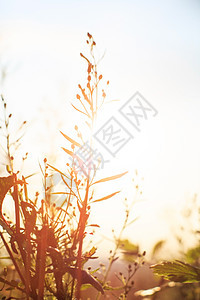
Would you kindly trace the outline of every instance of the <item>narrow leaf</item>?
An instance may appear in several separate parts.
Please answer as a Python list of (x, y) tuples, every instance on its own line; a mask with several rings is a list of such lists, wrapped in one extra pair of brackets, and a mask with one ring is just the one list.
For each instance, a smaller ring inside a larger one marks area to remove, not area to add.
[(61, 134), (69, 141), (73, 144), (79, 147), (81, 147), (81, 145), (68, 136), (62, 132), (60, 131)]
[(87, 124), (90, 129), (91, 129), (91, 125), (86, 121), (84, 122)]
[(91, 285), (89, 284), (85, 284), (81, 285), (81, 291), (87, 290), (87, 289), (91, 287)]
[[(91, 275), (85, 270), (81, 270), (81, 284), (88, 284), (92, 285), (92, 286), (103, 294), (104, 294), (104, 291), (101, 284)], [(71, 277), (77, 278), (78, 270), (78, 268), (70, 266), (65, 266), (66, 272), (70, 273), (73, 276)]]
[(135, 222), (140, 218), (138, 217), (136, 217), (136, 218), (130, 221), (127, 225), (127, 227), (134, 223)]
[(61, 175), (63, 175), (63, 176), (68, 178), (69, 177), (58, 169), (49, 164), (46, 164)]
[(107, 104), (113, 102), (119, 102), (121, 100), (109, 100), (111, 101), (106, 101), (105, 104)]
[(94, 185), (94, 184), (108, 181), (117, 179), (123, 176), (128, 173), (127, 170), (126, 172), (116, 175), (110, 177), (104, 178), (93, 183), (90, 185)]
[(89, 115), (86, 113), (82, 111), (77, 108), (72, 104), (71, 104), (75, 110), (76, 110), (90, 118), (91, 118), (90, 115)]
[(37, 173), (33, 173), (29, 175), (24, 178), (25, 179), (27, 179), (35, 175), (37, 175)]
[(91, 224), (86, 226), (96, 227), (100, 228), (101, 227), (97, 224)]
[(63, 194), (67, 195), (71, 195), (71, 193), (65, 192), (54, 192), (50, 194), (55, 195), (63, 195)]
[(99, 202), (105, 200), (106, 200), (114, 196), (121, 191), (116, 191), (118, 192), (115, 192), (104, 197), (93, 201), (91, 203)]
[(68, 154), (72, 156), (74, 156), (74, 153), (71, 151), (67, 149), (62, 147), (63, 150)]
[(97, 248), (96, 247), (92, 247), (89, 252), (86, 253), (85, 256), (90, 257), (96, 253)]

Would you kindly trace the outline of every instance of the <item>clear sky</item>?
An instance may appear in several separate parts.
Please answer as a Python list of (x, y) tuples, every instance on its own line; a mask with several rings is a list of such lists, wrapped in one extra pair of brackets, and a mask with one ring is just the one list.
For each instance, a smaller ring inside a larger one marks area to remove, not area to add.
[[(169, 234), (176, 224), (178, 212), (184, 202), (200, 192), (200, 147), (199, 136), (200, 120), (199, 116), (200, 106), (200, 2), (196, 0), (187, 0), (161, 1), (157, 0), (109, 1), (8, 1), (0, 1), (0, 66), (7, 66), (8, 74), (5, 83), (1, 88), (11, 110), (22, 119), (31, 120), (28, 147), (37, 160), (40, 152), (44, 153), (53, 149), (59, 153), (63, 140), (57, 138), (59, 128), (67, 133), (72, 126), (72, 120), (78, 123), (77, 113), (72, 113), (70, 105), (77, 92), (77, 84), (84, 79), (85, 66), (80, 57), (80, 51), (86, 51), (85, 41), (87, 32), (92, 33), (97, 43), (97, 51), (100, 57), (105, 51), (105, 55), (100, 66), (105, 78), (110, 80), (109, 97), (121, 101), (113, 107), (113, 113), (122, 105), (138, 90), (158, 111), (157, 116), (151, 120), (147, 120), (140, 133), (136, 134), (134, 139), (120, 151), (115, 159), (110, 158), (110, 165), (105, 172), (120, 172), (128, 170), (130, 174), (122, 181), (125, 195), (132, 196), (131, 178), (135, 176), (136, 168), (140, 177), (144, 177), (143, 184), (143, 202), (137, 205), (135, 214), (141, 217), (133, 229), (129, 230), (129, 237), (133, 240), (139, 240), (144, 247), (148, 247), (150, 239), (154, 241)], [(117, 227), (121, 216), (120, 197), (117, 197), (97, 208), (102, 212), (98, 217), (103, 229)], [(45, 124), (45, 134), (41, 129), (42, 120)], [(109, 107), (106, 117), (112, 116)], [(127, 130), (131, 130), (130, 124), (126, 124)], [(54, 138), (49, 139), (49, 131)], [(110, 219), (111, 210), (113, 223)], [(112, 189), (118, 188), (113, 185)]]

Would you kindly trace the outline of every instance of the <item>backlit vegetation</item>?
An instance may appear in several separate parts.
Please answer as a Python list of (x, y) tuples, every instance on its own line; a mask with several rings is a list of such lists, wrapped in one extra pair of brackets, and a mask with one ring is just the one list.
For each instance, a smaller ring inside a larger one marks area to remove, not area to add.
[[(108, 277), (113, 265), (119, 258), (118, 253), (120, 249), (129, 250), (125, 247), (127, 243), (122, 240), (124, 229), (131, 224), (130, 215), (130, 207), (126, 203), (124, 224), (118, 237), (114, 236), (115, 247), (110, 253), (109, 262), (106, 266), (101, 264), (99, 268), (95, 270), (85, 268), (85, 263), (96, 258), (96, 245), (86, 248), (85, 241), (88, 235), (94, 235), (94, 229), (100, 225), (90, 223), (90, 215), (96, 202), (106, 201), (120, 192), (115, 190), (99, 198), (95, 195), (95, 187), (111, 181), (118, 180), (125, 175), (125, 171), (119, 174), (108, 174), (106, 178), (96, 179), (96, 174), (101, 163), (101, 159), (95, 159), (92, 149), (93, 143), (91, 134), (89, 140), (84, 140), (84, 133), (74, 124), (77, 138), (72, 138), (72, 134), (61, 133), (63, 137), (63, 153), (66, 157), (67, 163), (63, 172), (45, 158), (40, 167), (43, 181), (43, 191), (35, 191), (35, 197), (29, 196), (29, 176), (23, 176), (23, 165), (28, 156), (27, 152), (20, 160), (16, 153), (24, 134), (24, 121), (13, 138), (10, 126), (10, 121), (13, 117), (7, 111), (7, 105), (2, 95), (3, 118), (1, 124), (3, 157), (2, 162), (8, 175), (0, 178), (0, 224), (3, 229), (0, 233), (2, 248), (8, 253), (0, 260), (3, 267), (3, 259), (7, 259), (9, 263), (5, 264), (0, 276), (0, 281), (2, 285), (0, 293), (2, 299), (44, 299), (81, 299), (82, 291), (90, 286), (96, 290), (96, 299), (100, 298), (102, 294), (121, 299), (127, 299), (128, 295), (134, 284), (134, 276), (140, 265), (144, 263), (145, 252), (141, 255), (135, 249), (136, 259), (127, 265), (127, 274), (120, 273), (116, 275), (119, 281), (119, 286), (114, 288), (108, 281)], [(85, 121), (91, 133), (100, 108), (105, 103), (106, 95), (106, 89), (110, 85), (108, 80), (104, 83), (106, 87), (102, 89), (104, 77), (98, 73), (98, 63), (95, 57), (95, 50), (96, 44), (91, 34), (87, 34), (87, 42), (89, 49), (89, 56), (80, 53), (87, 67), (86, 85), (78, 85), (79, 91), (72, 105), (76, 111)], [(84, 146), (87, 142), (91, 151), (87, 164), (77, 155), (77, 150)], [(10, 219), (3, 213), (3, 205), (8, 199), (14, 203), (14, 218)], [(54, 184), (53, 178), (56, 172), (62, 180), (62, 190), (58, 189)], [(62, 202), (55, 202), (55, 196), (59, 196)], [(22, 163), (19, 168), (19, 159)]]

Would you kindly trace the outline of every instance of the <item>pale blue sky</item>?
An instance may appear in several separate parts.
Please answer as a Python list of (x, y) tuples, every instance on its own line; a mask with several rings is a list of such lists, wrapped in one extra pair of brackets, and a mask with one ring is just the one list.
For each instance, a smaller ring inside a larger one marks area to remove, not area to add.
[[(139, 230), (135, 234), (138, 239), (146, 234), (146, 227), (151, 228), (155, 239), (159, 238), (168, 233), (176, 220), (176, 212), (184, 201), (200, 191), (200, 149), (199, 136), (200, 120), (199, 116), (200, 106), (200, 2), (196, 0), (154, 1), (6, 1), (0, 0), (0, 62), (9, 66), (10, 73), (5, 84), (3, 91), (12, 109), (23, 118), (23, 113), (30, 119), (42, 119), (37, 112), (44, 98), (53, 111), (59, 106), (63, 109), (57, 113), (62, 125), (52, 117), (51, 124), (53, 133), (56, 134), (60, 128), (69, 129), (71, 121), (67, 114), (72, 99), (77, 92), (76, 86), (84, 77), (85, 67), (79, 56), (79, 52), (86, 49), (85, 44), (86, 35), (88, 31), (93, 34), (97, 43), (99, 56), (105, 52), (105, 56), (101, 64), (103, 74), (111, 81), (109, 96), (113, 99), (120, 99), (121, 104), (138, 91), (156, 107), (158, 114), (154, 121), (149, 123), (131, 145), (120, 152), (117, 158), (117, 164), (123, 170), (128, 168), (131, 175), (137, 167), (143, 179), (145, 204), (137, 210), (142, 215), (138, 226)], [(38, 149), (36, 141), (32, 147), (36, 153), (36, 158), (40, 149), (47, 152), (50, 145), (45, 139), (45, 146)], [(110, 220), (108, 208), (108, 215), (104, 214), (105, 223), (101, 227), (107, 227)], [(171, 218), (164, 214), (166, 207), (170, 212)], [(121, 217), (116, 205), (116, 217)], [(60, 142), (55, 139), (55, 149)], [(113, 172), (116, 166), (112, 166)], [(112, 200), (109, 205), (113, 206)], [(40, 137), (37, 141), (44, 139)]]

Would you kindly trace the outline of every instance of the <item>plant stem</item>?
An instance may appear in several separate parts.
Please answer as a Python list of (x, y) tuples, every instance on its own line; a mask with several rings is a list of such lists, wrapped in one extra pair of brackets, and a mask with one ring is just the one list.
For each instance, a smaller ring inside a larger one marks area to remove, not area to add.
[(87, 208), (88, 199), (89, 191), (89, 179), (88, 177), (87, 181), (85, 197), (82, 210), (81, 209), (80, 218), (80, 225), (78, 238), (79, 242), (79, 246), (77, 260), (77, 285), (76, 296), (77, 300), (81, 299), (80, 298), (81, 280), (81, 274), (82, 260), (81, 262), (82, 253), (83, 241), (86, 224), (88, 217), (87, 212), (86, 214)]
[[(103, 283), (102, 281), (103, 286), (105, 285), (107, 278), (109, 274), (117, 253), (120, 243), (122, 235), (127, 225), (128, 220), (130, 212), (128, 209), (126, 212), (126, 216), (122, 227), (118, 237), (115, 241), (115, 248), (111, 257), (110, 258), (108, 267), (104, 276)], [(98, 293), (96, 299), (97, 300), (99, 300), (101, 295), (98, 291)]]
[(26, 282), (24, 277), (21, 272), (19, 267), (12, 253), (12, 252), (9, 247), (6, 241), (3, 236), (2, 232), (0, 232), (0, 236), (2, 240), (9, 255), (15, 267), (17, 272), (18, 272), (20, 278), (24, 285), (25, 285), (25, 281)]
[(46, 257), (47, 239), (47, 227), (44, 225), (41, 231), (40, 249), (40, 263), (39, 267), (38, 282), (38, 300), (42, 300), (44, 295), (44, 291), (45, 277), (45, 267)]

